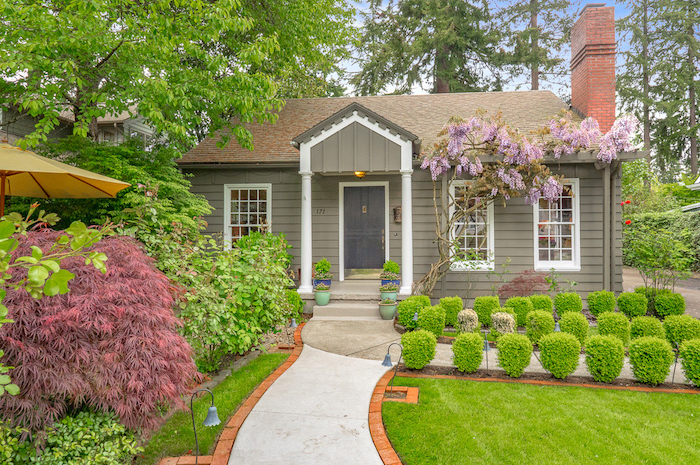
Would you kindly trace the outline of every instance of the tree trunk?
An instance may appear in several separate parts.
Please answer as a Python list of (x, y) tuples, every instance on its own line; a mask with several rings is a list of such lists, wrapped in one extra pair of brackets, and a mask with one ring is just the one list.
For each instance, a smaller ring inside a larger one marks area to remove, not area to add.
[[(689, 137), (690, 141), (690, 159), (691, 171), (693, 175), (698, 175), (698, 169), (697, 143), (696, 112), (695, 79), (694, 35), (693, 25), (691, 23), (688, 28), (688, 62), (690, 75), (689, 90), (689, 124), (691, 132)], [(691, 18), (690, 3), (688, 6), (688, 18)]]
[(448, 66), (449, 48), (447, 45), (443, 45), (439, 51), (437, 52), (435, 64), (435, 85), (434, 89), (436, 93), (450, 93), (450, 88), (449, 81), (444, 77), (448, 75)]
[[(643, 4), (643, 14), (642, 21), (643, 37), (642, 41), (643, 47), (642, 51), (643, 59), (642, 67), (643, 91), (643, 141), (645, 150), (650, 150), (650, 119), (649, 96), (649, 81), (648, 44), (649, 40), (648, 21), (648, 0), (645, 0)], [(651, 152), (647, 156), (648, 163), (651, 164)]]
[[(531, 63), (531, 90), (539, 90), (539, 62), (537, 58)], [(530, 26), (532, 30), (538, 30), (538, 0), (530, 0), (531, 11)], [(531, 36), (531, 56), (536, 57), (539, 47), (538, 36)]]

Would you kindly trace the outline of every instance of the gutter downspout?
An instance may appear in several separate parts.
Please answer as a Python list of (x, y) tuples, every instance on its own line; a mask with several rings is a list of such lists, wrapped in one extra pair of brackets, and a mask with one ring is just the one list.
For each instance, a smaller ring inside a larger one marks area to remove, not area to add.
[(611, 195), (611, 171), (610, 166), (608, 163), (603, 170), (603, 187), (604, 191), (603, 196), (604, 199), (603, 206), (603, 290), (611, 290), (610, 286), (611, 280), (611, 265), (612, 261), (611, 256), (611, 212), (612, 208)]
[(616, 196), (618, 181), (623, 163), (617, 160), (613, 162), (610, 178), (611, 182), (610, 205), (610, 237), (611, 239), (609, 251), (610, 257), (610, 290), (614, 292), (615, 290), (615, 269), (616, 237), (615, 232), (617, 223), (616, 221), (618, 209)]

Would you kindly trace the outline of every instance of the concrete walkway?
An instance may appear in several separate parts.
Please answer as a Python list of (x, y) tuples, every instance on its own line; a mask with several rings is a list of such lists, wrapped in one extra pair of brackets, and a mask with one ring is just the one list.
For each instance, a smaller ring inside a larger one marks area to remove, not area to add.
[(330, 464), (367, 465), (382, 464), (369, 432), (368, 417), (369, 405), (375, 385), (387, 370), (380, 362), (342, 356), (326, 352), (304, 345), (301, 356), (265, 393), (255, 406), (239, 430), (228, 465), (247, 464), (324, 465)]

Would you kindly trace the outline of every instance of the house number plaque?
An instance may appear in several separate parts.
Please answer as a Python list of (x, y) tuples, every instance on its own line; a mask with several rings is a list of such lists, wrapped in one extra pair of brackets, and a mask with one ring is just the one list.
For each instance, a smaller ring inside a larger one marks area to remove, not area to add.
[(367, 207), (368, 206), (364, 205), (362, 207), (362, 212), (363, 214), (367, 213)]

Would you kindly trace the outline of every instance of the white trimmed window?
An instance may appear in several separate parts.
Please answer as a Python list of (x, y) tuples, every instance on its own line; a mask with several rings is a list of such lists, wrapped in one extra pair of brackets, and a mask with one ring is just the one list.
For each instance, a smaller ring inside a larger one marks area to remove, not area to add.
[[(454, 260), (451, 266), (451, 270), (458, 271), (492, 270), (494, 266), (494, 222), (493, 201), (484, 206), (483, 204), (454, 222), (452, 232), (452, 241), (456, 244), (458, 259)], [(454, 217), (460, 205), (464, 206), (467, 201), (466, 191), (469, 181), (456, 181), (450, 185), (450, 192), (451, 202), (449, 210), (450, 217)], [(476, 199), (469, 199), (467, 207), (473, 207), (476, 203)]]
[(560, 198), (550, 204), (547, 200), (541, 199), (534, 207), (535, 234), (534, 245), (535, 270), (549, 270), (553, 268), (557, 270), (568, 271), (580, 271), (580, 223), (579, 184), (578, 179), (569, 179), (564, 182), (564, 188)]
[(225, 243), (229, 244), (255, 231), (269, 231), (271, 222), (271, 184), (225, 184), (224, 189), (224, 237)]

